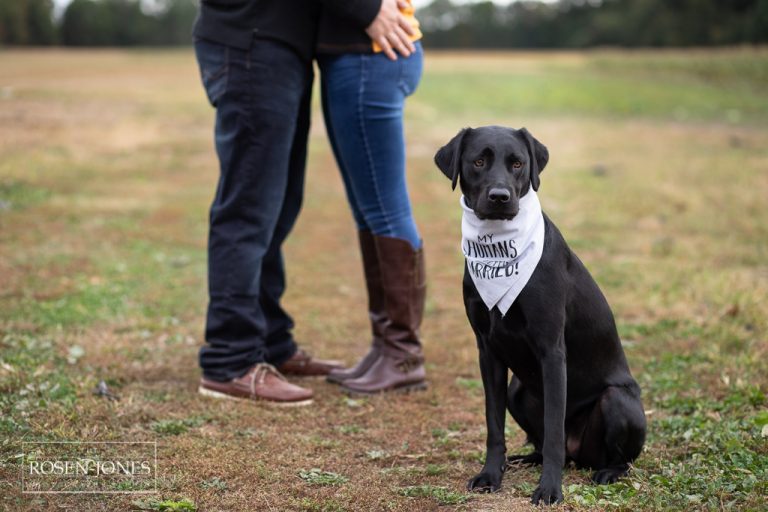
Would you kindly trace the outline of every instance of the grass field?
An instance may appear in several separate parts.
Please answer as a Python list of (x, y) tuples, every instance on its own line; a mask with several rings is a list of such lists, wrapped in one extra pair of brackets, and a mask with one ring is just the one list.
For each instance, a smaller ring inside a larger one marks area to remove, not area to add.
[[(423, 83), (407, 105), (409, 184), (427, 255), (429, 295), (423, 328), (430, 386), (427, 392), (405, 396), (350, 400), (324, 381), (309, 381), (317, 396), (314, 408), (276, 410), (257, 405), (212, 401), (196, 395), (197, 362), (204, 317), (207, 213), (218, 171), (212, 144), (212, 109), (207, 105), (190, 51), (2, 51), (0, 60), (0, 510), (398, 511), (456, 510), (479, 511), (525, 510), (538, 478), (537, 468), (507, 472), (502, 491), (492, 495), (465, 494), (465, 482), (481, 467), (486, 433), (475, 344), (462, 308), (459, 197), (432, 163), (434, 152), (462, 127), (489, 124), (525, 126), (549, 147), (551, 158), (539, 189), (543, 207), (596, 278), (613, 307), (634, 375), (641, 385), (649, 422), (648, 441), (629, 479), (610, 486), (592, 487), (586, 472), (568, 468), (563, 475), (568, 510), (766, 510), (768, 506), (768, 172), (768, 50), (554, 53), (428, 53)], [(319, 116), (315, 111), (304, 212), (286, 248), (290, 286), (284, 303), (296, 315), (296, 339), (315, 353), (352, 362), (366, 351), (368, 329), (360, 257), (351, 250), (338, 259), (339, 247), (355, 247), (355, 232)], [(22, 441), (157, 441), (159, 490), (151, 495), (38, 495), (21, 493)], [(522, 432), (509, 419), (506, 442), (510, 453), (525, 451)], [(115, 402), (92, 393), (101, 379), (121, 398)]]

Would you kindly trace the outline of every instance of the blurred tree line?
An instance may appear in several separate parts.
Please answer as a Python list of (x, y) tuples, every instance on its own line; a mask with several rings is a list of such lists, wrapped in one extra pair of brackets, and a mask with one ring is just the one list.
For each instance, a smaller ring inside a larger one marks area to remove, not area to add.
[[(427, 46), (453, 48), (535, 48), (584, 47), (606, 45), (629, 46), (702, 46), (768, 42), (768, 0), (562, 0), (552, 3), (524, 0), (498, 6), (490, 1), (467, 3), (450, 0), (435, 0), (418, 11)], [(55, 17), (53, 0), (0, 0), (0, 44), (24, 45), (120, 46), (143, 45), (176, 45), (189, 43), (198, 0), (73, 0)]]
[(631, 47), (644, 46), (698, 46), (768, 43), (768, 0), (563, 0), (553, 3), (545, 3), (533, 0), (524, 0), (501, 6), (488, 1), (469, 4), (459, 4), (450, 0), (437, 0), (416, 12), (425, 34), (425, 44), (434, 47), (459, 48), (574, 48), (606, 45)]
[(101, 46), (176, 45), (189, 44), (191, 40), (191, 28), (197, 12), (197, 0), (72, 0), (60, 16), (54, 16), (54, 0), (0, 0), (0, 44), (15, 45), (43, 45), (60, 44), (70, 46)]

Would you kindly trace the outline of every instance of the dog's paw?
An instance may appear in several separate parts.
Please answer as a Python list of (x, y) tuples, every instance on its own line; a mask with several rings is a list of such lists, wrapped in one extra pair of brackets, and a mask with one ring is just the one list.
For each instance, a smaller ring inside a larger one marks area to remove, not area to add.
[(507, 466), (516, 466), (518, 465), (527, 466), (541, 465), (543, 461), (542, 453), (534, 452), (527, 455), (512, 455), (507, 458)]
[(469, 480), (467, 486), (468, 491), (486, 493), (498, 491), (501, 487), (502, 473), (492, 473), (484, 471), (479, 473)]
[(594, 483), (599, 484), (612, 484), (628, 474), (629, 470), (629, 465), (623, 465), (605, 468), (604, 468), (594, 472), (591, 478)]
[(563, 497), (562, 490), (560, 485), (550, 485), (540, 484), (534, 492), (531, 499), (531, 503), (535, 505), (543, 504), (552, 505), (563, 501)]

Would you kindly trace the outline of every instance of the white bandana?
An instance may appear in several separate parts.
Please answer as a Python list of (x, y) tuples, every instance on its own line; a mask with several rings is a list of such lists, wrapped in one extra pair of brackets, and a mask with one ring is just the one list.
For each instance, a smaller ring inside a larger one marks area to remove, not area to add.
[(461, 196), (460, 203), (464, 212), (462, 219), (462, 248), (471, 277), (481, 297), (490, 311), (496, 305), (504, 316), (525, 286), (533, 273), (542, 255), (544, 242), (544, 221), (540, 203), (535, 191), (531, 188), (520, 200), (518, 214), (511, 220), (480, 220), (466, 204), (465, 197)]

